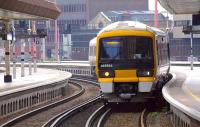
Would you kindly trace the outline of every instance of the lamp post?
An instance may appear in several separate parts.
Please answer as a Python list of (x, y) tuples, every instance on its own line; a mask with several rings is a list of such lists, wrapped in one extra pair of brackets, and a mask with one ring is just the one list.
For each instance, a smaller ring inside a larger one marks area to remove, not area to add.
[(57, 20), (55, 20), (54, 24), (55, 22), (54, 31), (55, 31), (54, 36), (54, 46), (55, 44), (54, 57), (55, 61), (59, 61), (58, 48), (59, 47), (58, 44), (58, 31), (57, 27), (58, 29), (57, 24)]
[[(57, 20), (55, 20), (54, 23), (54, 43), (55, 47), (54, 52), (54, 60), (58, 62), (59, 64), (59, 52), (58, 54), (59, 49), (58, 36), (59, 32), (58, 34), (58, 27)], [(54, 0), (55, 5), (56, 3), (58, 1)]]
[[(37, 70), (37, 66), (36, 55), (36, 40), (34, 37), (33, 48), (33, 52), (34, 66), (34, 71), (36, 74)], [(32, 30), (33, 34), (36, 34), (36, 30), (35, 21), (32, 21)]]
[(59, 36), (60, 38), (59, 31), (59, 26), (57, 29), (57, 41), (58, 45), (57, 43), (58, 47), (58, 54), (57, 58), (59, 65), (61, 62), (60, 58), (61, 54), (60, 48), (60, 44), (59, 40), (60, 42)]
[(16, 79), (16, 55), (15, 45), (15, 41), (14, 37), (15, 39), (14, 35), (15, 36), (14, 32), (15, 34), (14, 21), (12, 21), (12, 34), (13, 32), (12, 37), (12, 39), (13, 43), (12, 41), (13, 49), (13, 79)]
[(190, 45), (191, 51), (190, 59), (191, 65), (191, 70), (193, 70), (193, 33), (191, 31), (190, 35), (191, 35), (190, 41), (191, 41)]
[(3, 40), (6, 40), (4, 41), (5, 53), (5, 67), (6, 71), (4, 77), (4, 82), (12, 82), (12, 77), (10, 73), (10, 40), (9, 40), (7, 35), (10, 31), (10, 21), (8, 20), (4, 20), (4, 26), (5, 24), (4, 31), (5, 33), (4, 34), (5, 36)]
[[(31, 48), (31, 40), (32, 39), (28, 38), (29, 50), (29, 54), (30, 58), (29, 63), (29, 75), (32, 75), (32, 63), (31, 65), (32, 61)], [(31, 33), (31, 23), (29, 19), (29, 26), (28, 31), (27, 29), (29, 36)]]
[(44, 36), (41, 40), (42, 46), (42, 59), (43, 63), (45, 60), (45, 52), (46, 54), (45, 49), (45, 38)]
[(34, 38), (33, 48), (33, 52), (34, 62), (34, 71), (36, 74), (37, 70), (37, 62), (36, 57), (37, 59), (37, 53), (36, 55), (37, 48), (36, 39)]
[(13, 44), (13, 79), (16, 79), (16, 54), (15, 51), (16, 53), (15, 48), (15, 44)]
[(24, 69), (25, 57), (25, 52), (24, 54), (25, 48), (25, 40), (23, 39), (21, 39), (21, 77), (24, 77), (25, 75)]
[(154, 27), (158, 28), (158, 11), (157, 4), (158, 0), (155, 0), (155, 6), (154, 19)]

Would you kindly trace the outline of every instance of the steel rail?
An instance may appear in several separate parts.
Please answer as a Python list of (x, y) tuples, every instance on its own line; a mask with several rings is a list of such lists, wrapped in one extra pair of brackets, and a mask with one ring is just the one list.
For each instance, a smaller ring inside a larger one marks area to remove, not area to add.
[(105, 113), (101, 116), (97, 124), (97, 127), (103, 127), (105, 121), (107, 116), (108, 116), (109, 113), (111, 113), (111, 108), (110, 108), (108, 109), (107, 109)]
[(89, 100), (84, 102), (81, 104), (77, 106), (72, 107), (71, 109), (64, 112), (58, 115), (60, 116), (57, 118), (56, 119), (52, 124), (50, 127), (57, 127), (61, 124), (62, 124), (63, 121), (69, 118), (75, 114), (81, 111), (90, 106), (95, 104), (96, 103), (101, 101), (102, 96), (100, 95), (98, 96), (97, 96)]
[(91, 115), (88, 119), (85, 125), (85, 127), (91, 127), (95, 120), (104, 112), (105, 112), (106, 108), (106, 105), (104, 105), (99, 108), (92, 114)]
[(44, 106), (31, 111), (21, 115), (12, 119), (5, 123), (0, 126), (3, 127), (9, 127), (15, 125), (17, 123), (18, 123), (23, 120), (35, 115), (36, 114), (37, 114), (50, 109), (55, 107), (59, 105), (70, 101), (82, 95), (85, 91), (85, 90), (82, 85), (79, 84), (71, 81), (68, 81), (71, 83), (75, 85), (81, 89), (79, 92), (72, 95), (68, 97), (63, 99), (50, 104)]
[[(41, 127), (50, 127), (56, 119), (58, 119), (62, 114), (63, 116), (63, 112), (60, 113), (49, 120)], [(98, 86), (99, 88), (99, 84), (97, 82), (88, 80), (82, 79), (80, 77), (78, 78), (70, 78), (70, 80), (77, 81), (86, 82), (91, 84), (95, 86)], [(71, 111), (69, 110), (71, 109), (64, 111), (66, 112)]]
[(100, 86), (98, 82), (94, 81), (94, 79), (90, 80), (89, 81), (87, 77), (87, 81), (84, 76), (84, 78), (77, 77), (79, 78), (69, 78), (75, 81), (78, 81), (87, 82), (99, 87)]
[(147, 113), (146, 115), (147, 110), (145, 109), (144, 109), (141, 114), (140, 119), (140, 125), (138, 126), (143, 127), (147, 127), (146, 123), (146, 119)]

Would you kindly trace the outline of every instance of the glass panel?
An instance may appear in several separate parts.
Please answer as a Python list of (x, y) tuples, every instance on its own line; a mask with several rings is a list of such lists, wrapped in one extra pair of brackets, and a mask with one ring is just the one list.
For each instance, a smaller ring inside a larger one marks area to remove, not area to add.
[(99, 59), (102, 60), (130, 60), (128, 61), (136, 60), (149, 59), (153, 59), (152, 50), (152, 39), (147, 37), (112, 37), (110, 38), (105, 38), (101, 40), (100, 45), (100, 55)]

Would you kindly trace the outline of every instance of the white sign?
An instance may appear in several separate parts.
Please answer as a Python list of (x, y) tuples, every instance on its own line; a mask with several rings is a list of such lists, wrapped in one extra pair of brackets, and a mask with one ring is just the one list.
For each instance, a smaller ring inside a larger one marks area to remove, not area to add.
[(71, 39), (71, 35), (69, 34), (63, 34), (63, 57), (69, 59), (70, 59), (71, 53), (71, 46), (72, 44)]
[(0, 47), (0, 56), (1, 58), (4, 54), (4, 49), (1, 49)]

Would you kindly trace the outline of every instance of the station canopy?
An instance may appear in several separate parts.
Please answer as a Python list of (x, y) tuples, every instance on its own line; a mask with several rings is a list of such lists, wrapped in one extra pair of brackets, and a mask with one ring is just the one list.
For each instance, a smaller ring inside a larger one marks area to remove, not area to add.
[(173, 14), (195, 14), (200, 13), (200, 0), (158, 0), (163, 7), (168, 11)]
[(60, 12), (59, 8), (55, 5), (55, 3), (45, 0), (0, 0), (0, 19), (14, 19), (18, 20), (19, 19), (55, 19), (59, 16)]

